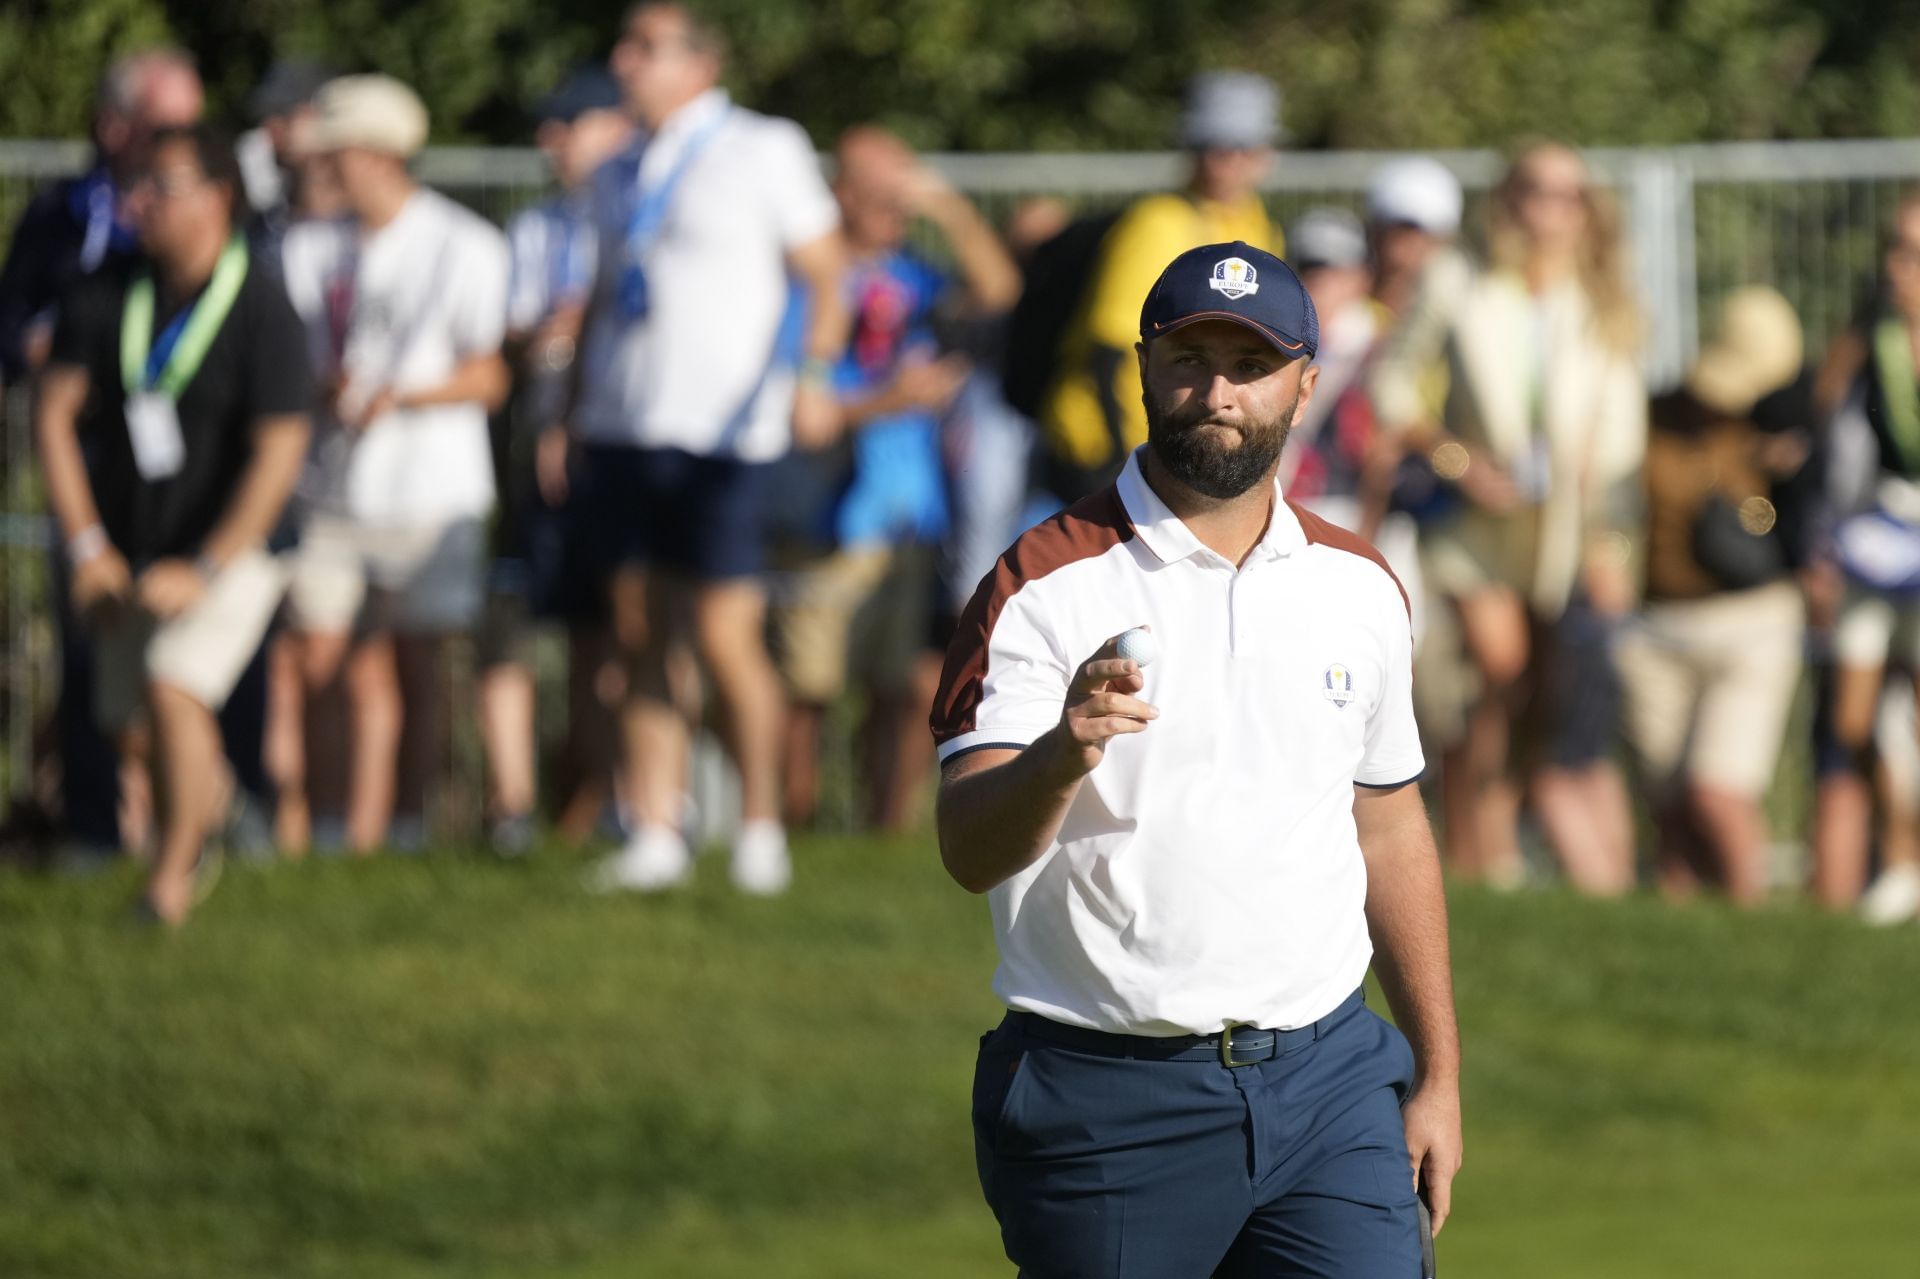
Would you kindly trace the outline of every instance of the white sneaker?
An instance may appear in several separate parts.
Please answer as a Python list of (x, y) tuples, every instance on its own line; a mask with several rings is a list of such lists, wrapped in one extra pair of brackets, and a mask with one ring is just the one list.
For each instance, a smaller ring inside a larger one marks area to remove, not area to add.
[(791, 882), (792, 869), (784, 830), (777, 821), (758, 820), (744, 823), (734, 841), (731, 865), (731, 879), (740, 891), (754, 895), (773, 896), (784, 892)]
[(631, 837), (621, 851), (606, 858), (588, 871), (587, 884), (592, 891), (607, 893), (623, 891), (655, 892), (683, 885), (690, 878), (692, 859), (686, 843), (678, 832), (664, 827), (644, 826)]
[(1920, 865), (1902, 864), (1886, 868), (1866, 891), (1859, 904), (1859, 914), (1863, 921), (1873, 926), (1890, 926), (1904, 922), (1920, 914)]

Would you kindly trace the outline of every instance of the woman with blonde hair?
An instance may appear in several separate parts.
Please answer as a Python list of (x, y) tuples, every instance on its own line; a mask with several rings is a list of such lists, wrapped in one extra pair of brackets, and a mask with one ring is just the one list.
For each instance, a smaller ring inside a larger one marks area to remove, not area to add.
[[(1522, 869), (1516, 829), (1523, 778), (1530, 781), (1535, 811), (1570, 881), (1585, 892), (1620, 893), (1633, 884), (1631, 819), (1613, 751), (1618, 694), (1607, 650), (1609, 622), (1631, 607), (1634, 579), (1631, 567), (1646, 430), (1646, 392), (1638, 361), (1639, 317), (1627, 285), (1618, 212), (1574, 151), (1555, 142), (1524, 146), (1492, 197), (1486, 265), (1477, 269), (1450, 255), (1429, 270), (1410, 311), (1375, 365), (1370, 385), (1381, 423), (1436, 480), (1438, 495), (1424, 504), (1423, 550), (1430, 587), (1452, 605), (1463, 657), (1463, 703), (1453, 741), (1443, 743), (1442, 797), (1449, 864), (1457, 874), (1512, 884)], [(1422, 376), (1438, 361), (1446, 365), (1449, 387), (1437, 422), (1422, 395)], [(1530, 778), (1516, 766), (1515, 736), (1523, 722), (1546, 729), (1532, 742)]]

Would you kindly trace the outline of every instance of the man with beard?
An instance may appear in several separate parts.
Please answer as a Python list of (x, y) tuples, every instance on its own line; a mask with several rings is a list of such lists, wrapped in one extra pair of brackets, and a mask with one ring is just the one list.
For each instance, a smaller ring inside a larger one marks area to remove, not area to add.
[[(1461, 1155), (1457, 1040), (1439, 864), (1416, 786), (1423, 764), (1411, 707), (1411, 635), (1404, 593), (1371, 546), (1282, 499), (1274, 477), (1286, 436), (1314, 394), (1318, 320), (1299, 279), (1277, 258), (1238, 241), (1190, 250), (1172, 261), (1145, 300), (1137, 349), (1149, 433), (1115, 483), (1019, 538), (973, 598), (950, 650), (932, 722), (943, 765), (938, 824), (943, 863), (963, 888), (990, 895), (1001, 960), (994, 988), (1010, 1012), (982, 1041), (972, 1099), (978, 1170), (1009, 1256), (1026, 1276), (1373, 1276), (1414, 1273), (1423, 1256), (1423, 1205), (1440, 1227)], [(1149, 669), (1117, 656), (1119, 633), (1150, 625), (1161, 654)], [(1400, 1030), (1367, 1009), (1361, 984), (1372, 961)]]

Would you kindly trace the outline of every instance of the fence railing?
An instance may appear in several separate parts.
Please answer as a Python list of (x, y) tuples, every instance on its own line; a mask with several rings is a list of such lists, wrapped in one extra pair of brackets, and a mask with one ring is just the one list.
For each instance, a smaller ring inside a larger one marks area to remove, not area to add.
[[(1721, 144), (1639, 149), (1593, 149), (1586, 153), (1597, 175), (1616, 190), (1624, 207), (1638, 290), (1648, 317), (1645, 360), (1649, 381), (1658, 388), (1677, 381), (1700, 346), (1703, 322), (1724, 292), (1749, 282), (1775, 285), (1794, 303), (1804, 320), (1811, 357), (1853, 318), (1871, 281), (1887, 220), (1903, 186), (1920, 180), (1920, 140)], [(32, 469), (24, 400), (16, 392), (0, 408), (0, 607), (6, 607), (4, 671), (0, 671), (0, 712), (5, 718), (0, 801), (21, 776), (33, 724), (51, 697), (52, 642), (39, 601), (44, 533)], [(1179, 183), (1185, 161), (1178, 153), (937, 154), (929, 160), (997, 220), (1027, 196), (1052, 195), (1089, 208)], [(443, 148), (427, 150), (419, 162), (420, 177), (498, 221), (542, 195), (548, 186), (544, 162), (531, 148)], [(1371, 175), (1389, 152), (1283, 153), (1264, 186), (1271, 210), (1281, 221), (1322, 203), (1357, 209)], [(37, 185), (83, 166), (88, 148), (76, 142), (0, 140), (0, 225), (10, 226)], [(1470, 234), (1504, 162), (1490, 151), (1435, 152), (1467, 189)]]

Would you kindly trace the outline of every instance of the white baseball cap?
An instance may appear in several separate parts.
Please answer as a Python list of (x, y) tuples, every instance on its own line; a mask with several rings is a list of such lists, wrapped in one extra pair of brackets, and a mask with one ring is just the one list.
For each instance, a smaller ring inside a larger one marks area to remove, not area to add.
[(1358, 218), (1344, 209), (1322, 207), (1308, 210), (1293, 221), (1287, 228), (1285, 241), (1290, 263), (1299, 271), (1322, 267), (1355, 267), (1364, 265), (1369, 257), (1364, 229)]
[(1372, 224), (1409, 224), (1439, 237), (1452, 237), (1459, 229), (1463, 203), (1462, 187), (1451, 171), (1432, 157), (1416, 155), (1388, 160), (1374, 172), (1367, 191), (1367, 217)]
[(367, 74), (340, 77), (323, 85), (313, 97), (314, 114), (311, 129), (300, 139), (303, 151), (321, 153), (356, 147), (407, 159), (422, 148), (428, 135), (428, 112), (419, 97), (405, 84), (387, 75)]
[(1218, 71), (1201, 73), (1191, 78), (1187, 84), (1181, 124), (1181, 145), (1193, 150), (1267, 148), (1280, 140), (1280, 91), (1269, 78), (1252, 72)]

